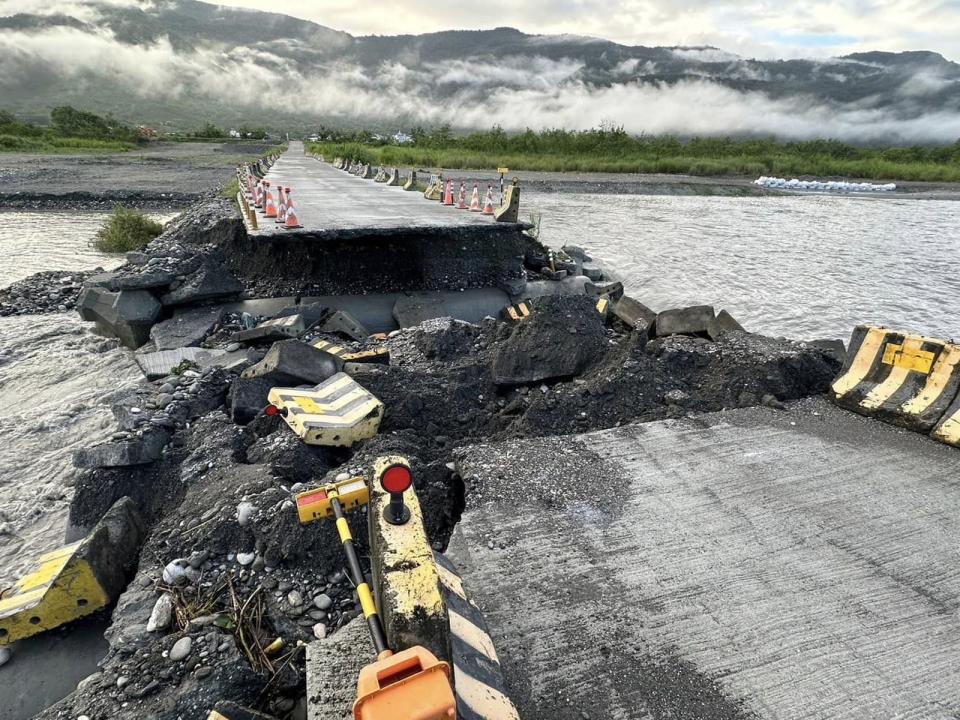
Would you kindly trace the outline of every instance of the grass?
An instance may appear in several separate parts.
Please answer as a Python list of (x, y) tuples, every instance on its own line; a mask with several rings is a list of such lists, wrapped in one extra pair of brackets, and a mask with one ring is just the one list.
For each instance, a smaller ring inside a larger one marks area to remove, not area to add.
[(93, 242), (94, 247), (98, 250), (105, 253), (121, 253), (143, 249), (148, 243), (162, 232), (163, 226), (142, 213), (117, 205), (112, 213), (98, 232)]
[(939, 146), (879, 147), (854, 146), (831, 140), (782, 142), (771, 139), (737, 140), (726, 138), (695, 138), (684, 141), (671, 137), (629, 136), (621, 130), (594, 130), (582, 132), (548, 131), (508, 135), (499, 129), (460, 137), (421, 134), (416, 145), (397, 146), (387, 144), (331, 141), (311, 143), (309, 149), (330, 158), (341, 156), (376, 165), (481, 170), (508, 167), (513, 170), (563, 172), (642, 173), (686, 174), (698, 176), (774, 176), (916, 181), (960, 182), (960, 144)]
[(238, 179), (234, 178), (225, 185), (222, 190), (222, 195), (226, 198), (231, 199), (235, 199), (240, 190), (240, 187)]
[(0, 138), (0, 152), (21, 152), (42, 154), (101, 152), (121, 152), (128, 151), (134, 148), (133, 144), (120, 141), (83, 138), (41, 136), (35, 137), (2, 134)]

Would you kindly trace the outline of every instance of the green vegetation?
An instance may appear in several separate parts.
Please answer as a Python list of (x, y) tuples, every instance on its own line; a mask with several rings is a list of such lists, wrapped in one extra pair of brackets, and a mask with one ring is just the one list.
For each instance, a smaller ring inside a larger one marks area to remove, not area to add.
[(235, 199), (240, 190), (240, 187), (238, 179), (234, 178), (225, 185), (222, 190), (222, 195), (229, 199)]
[(8, 112), (0, 111), (0, 152), (28, 152), (33, 153), (125, 151), (131, 149), (139, 138), (139, 132), (117, 122), (109, 116), (103, 117), (64, 106), (53, 109), (49, 127), (41, 127), (18, 120)]
[(118, 204), (111, 215), (98, 232), (93, 244), (97, 250), (107, 253), (119, 253), (142, 249), (153, 239), (159, 235), (163, 229), (162, 225), (143, 214)]
[(456, 137), (447, 126), (429, 133), (419, 128), (412, 131), (413, 144), (399, 145), (365, 131), (337, 131), (321, 128), (319, 142), (310, 144), (310, 150), (331, 157), (340, 156), (374, 164), (465, 169), (491, 169), (508, 166), (511, 170), (585, 172), (661, 173), (709, 176), (730, 175), (799, 177), (804, 176), (954, 182), (960, 182), (960, 143), (940, 146), (881, 147), (856, 146), (833, 140), (786, 142), (769, 139), (693, 138), (684, 140), (671, 136), (631, 136), (622, 129), (607, 127), (585, 131), (547, 130), (508, 134), (500, 127)]

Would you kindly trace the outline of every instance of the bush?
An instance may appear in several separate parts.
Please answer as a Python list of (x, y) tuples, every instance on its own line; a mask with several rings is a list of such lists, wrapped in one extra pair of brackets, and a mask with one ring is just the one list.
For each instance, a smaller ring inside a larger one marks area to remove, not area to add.
[(119, 253), (142, 249), (153, 239), (159, 235), (163, 229), (162, 225), (139, 212), (118, 205), (98, 232), (93, 244), (97, 250), (107, 253)]

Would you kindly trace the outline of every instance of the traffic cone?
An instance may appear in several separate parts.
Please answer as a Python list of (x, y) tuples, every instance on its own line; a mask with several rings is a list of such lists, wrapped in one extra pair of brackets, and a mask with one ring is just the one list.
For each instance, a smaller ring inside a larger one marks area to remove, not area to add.
[(462, 180), (459, 190), (457, 209), (468, 209), (468, 206), (466, 204), (466, 197), (465, 184)]
[(266, 185), (264, 208), (265, 215), (269, 218), (277, 218), (277, 209), (269, 181)]
[(494, 215), (495, 211), (493, 196), (492, 186), (488, 184), (484, 205), (483, 209), (482, 214), (487, 215)]
[(473, 188), (469, 210), (473, 212), (481, 212), (480, 199), (479, 194), (478, 185), (479, 184), (475, 183)]
[(454, 198), (453, 181), (449, 179), (446, 185), (446, 189), (443, 200), (443, 204), (449, 206), (453, 206), (455, 203)]
[(277, 224), (281, 224), (285, 222), (288, 209), (287, 204), (287, 198), (285, 194), (283, 185), (278, 185), (278, 191), (279, 201), (277, 217), (275, 221)]
[(291, 196), (292, 189), (288, 187), (286, 193), (287, 208), (284, 229), (294, 229), (303, 227), (299, 223), (293, 200)]

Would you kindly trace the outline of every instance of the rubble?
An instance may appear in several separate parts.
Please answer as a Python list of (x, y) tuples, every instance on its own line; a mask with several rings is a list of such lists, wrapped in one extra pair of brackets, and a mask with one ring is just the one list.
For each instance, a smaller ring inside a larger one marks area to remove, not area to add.
[(268, 379), (276, 386), (296, 386), (302, 384), (317, 385), (342, 370), (342, 361), (337, 357), (299, 341), (291, 339), (274, 343), (261, 361), (243, 372), (242, 377), (247, 379), (263, 377)]
[(173, 317), (156, 324), (151, 328), (150, 335), (158, 351), (171, 350), (193, 346), (199, 346), (216, 328), (223, 318), (224, 312), (218, 306), (209, 308), (200, 308), (176, 312)]
[(151, 293), (141, 290), (122, 290), (118, 292), (111, 292), (95, 286), (86, 286), (76, 303), (83, 320), (95, 322), (99, 331), (107, 335), (116, 337), (128, 348), (135, 349), (146, 343), (150, 336), (150, 329), (160, 316), (162, 309), (160, 304)]
[(91, 271), (47, 271), (38, 273), (0, 289), (0, 317), (4, 316), (64, 312), (74, 309), (84, 283), (88, 278), (103, 273), (102, 267)]

